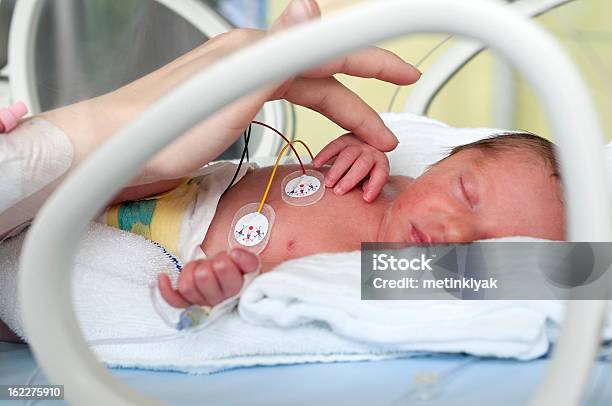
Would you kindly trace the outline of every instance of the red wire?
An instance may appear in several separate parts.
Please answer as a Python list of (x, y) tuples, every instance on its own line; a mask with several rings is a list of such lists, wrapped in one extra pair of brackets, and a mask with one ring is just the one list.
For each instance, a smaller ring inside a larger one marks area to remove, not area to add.
[(290, 147), (297, 158), (301, 167), (303, 173), (306, 174), (305, 168), (303, 163), (300, 157), (295, 148), (289, 139), (285, 136), (278, 130), (269, 125), (262, 122), (256, 121), (255, 120), (251, 122), (253, 123), (265, 127), (271, 130), (280, 136), (286, 143), (290, 145)]

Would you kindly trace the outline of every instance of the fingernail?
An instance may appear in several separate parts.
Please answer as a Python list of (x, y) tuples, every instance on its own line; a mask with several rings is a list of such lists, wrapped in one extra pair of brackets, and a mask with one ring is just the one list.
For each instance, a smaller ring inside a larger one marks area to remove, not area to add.
[(295, 24), (303, 22), (309, 20), (311, 15), (312, 9), (309, 0), (293, 0), (291, 4), (287, 7), (287, 13), (285, 16), (289, 23)]
[(419, 77), (422, 76), (422, 71), (420, 69), (413, 65), (409, 64), (412, 68), (412, 69), (418, 73)]
[(337, 195), (339, 195), (343, 193), (343, 189), (341, 187), (338, 187), (334, 188), (334, 193)]
[(389, 129), (389, 132), (396, 141), (398, 143), (399, 143), (399, 139), (393, 131)]
[(234, 261), (239, 262), (243, 259), (243, 253), (240, 251), (235, 249), (231, 251), (230, 255), (231, 257)]
[(318, 11), (316, 6), (312, 0), (301, 0), (302, 5), (305, 9), (308, 15), (311, 16), (318, 14)]
[(208, 272), (206, 268), (198, 268), (200, 269), (196, 269), (195, 274), (196, 279), (201, 280), (205, 279), (207, 275), (207, 271)]
[(394, 148), (398, 146), (400, 142), (398, 137), (390, 130), (389, 129), (389, 133), (395, 141), (395, 145)]
[(371, 202), (373, 200), (374, 194), (372, 191), (367, 191), (365, 195), (365, 199), (367, 202)]
[(222, 271), (225, 269), (226, 265), (224, 261), (222, 260), (214, 260), (213, 263), (213, 267), (215, 271)]
[(327, 187), (332, 187), (334, 184), (335, 183), (333, 179), (331, 178), (327, 178), (325, 181), (326, 188)]

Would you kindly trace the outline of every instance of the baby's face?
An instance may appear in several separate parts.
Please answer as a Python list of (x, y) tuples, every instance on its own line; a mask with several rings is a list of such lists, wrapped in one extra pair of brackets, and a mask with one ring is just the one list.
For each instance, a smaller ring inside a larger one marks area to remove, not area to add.
[(393, 203), (386, 215), (379, 232), (379, 241), (397, 241), (413, 243), (429, 242), (434, 243), (442, 242), (455, 243), (507, 236), (529, 236), (562, 241), (565, 235), (564, 214), (559, 187), (542, 161), (527, 154), (493, 154), (475, 150), (465, 150), (437, 164), (406, 187)]

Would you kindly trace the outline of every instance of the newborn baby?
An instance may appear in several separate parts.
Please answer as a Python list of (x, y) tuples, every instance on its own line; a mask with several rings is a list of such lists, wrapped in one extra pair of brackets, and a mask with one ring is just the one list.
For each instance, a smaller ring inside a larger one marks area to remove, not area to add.
[[(386, 155), (350, 135), (343, 136), (326, 146), (315, 158), (313, 165), (325, 174), (328, 190), (320, 201), (310, 206), (298, 207), (285, 204), (280, 194), (282, 180), (287, 174), (299, 170), (299, 166), (289, 165), (279, 167), (267, 201), (277, 214), (266, 249), (258, 257), (242, 249), (228, 250), (228, 235), (235, 213), (246, 204), (260, 201), (272, 169), (271, 167), (256, 169), (247, 174), (220, 199), (216, 212), (213, 207), (209, 215), (212, 219), (207, 230), (193, 235), (206, 258), (188, 263), (182, 270), (176, 289), (173, 288), (167, 275), (160, 275), (159, 285), (161, 294), (170, 305), (180, 308), (194, 304), (213, 306), (238, 293), (242, 287), (244, 274), (255, 271), (260, 265), (265, 272), (283, 261), (317, 253), (359, 250), (361, 242), (453, 243), (516, 235), (556, 240), (564, 239), (564, 210), (559, 178), (553, 145), (545, 139), (529, 134), (505, 134), (458, 147), (416, 179), (400, 176), (389, 176), (389, 165)], [(179, 192), (174, 202), (189, 194)], [(335, 158), (331, 167), (323, 165)]]

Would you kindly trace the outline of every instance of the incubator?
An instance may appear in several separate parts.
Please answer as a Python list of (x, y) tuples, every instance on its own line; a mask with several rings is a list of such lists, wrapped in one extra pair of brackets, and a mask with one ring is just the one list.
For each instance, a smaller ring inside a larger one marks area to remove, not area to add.
[[(92, 400), (102, 404), (146, 403), (150, 401), (117, 384), (106, 370), (96, 363), (87, 345), (105, 345), (120, 342), (142, 343), (139, 337), (102, 339), (86, 343), (79, 332), (68, 293), (70, 260), (86, 222), (117, 190), (119, 183), (135, 173), (137, 166), (176, 138), (178, 129), (167, 124), (169, 117), (181, 117), (180, 129), (190, 128), (234, 98), (281, 77), (292, 75), (318, 62), (402, 33), (434, 30), (467, 36), (494, 47), (527, 76), (543, 99), (548, 114), (554, 120), (562, 151), (563, 170), (568, 174), (570, 205), (570, 236), (574, 239), (611, 239), (604, 175), (596, 175), (603, 165), (597, 157), (597, 139), (601, 134), (592, 104), (575, 68), (550, 38), (523, 19), (494, 5), (476, 1), (458, 5), (456, 1), (416, 0), (377, 2), (347, 15), (305, 26), (239, 53), (235, 57), (201, 74), (186, 86), (170, 89), (167, 99), (161, 100), (156, 111), (129, 125), (87, 165), (77, 171), (44, 210), (25, 247), (23, 261), (23, 311), (25, 323), (31, 331), (32, 347), (52, 383), (83, 383), (70, 386), (68, 397), (71, 401), (84, 403)], [(62, 49), (70, 66), (54, 67), (48, 71), (70, 84), (96, 83), (84, 89), (67, 88), (66, 95), (49, 85), (50, 79), (37, 80), (38, 87), (31, 86), (33, 75), (39, 75), (40, 64), (33, 63), (33, 58), (44, 58), (45, 45), (55, 38), (25, 32), (35, 17), (44, 22), (63, 17), (61, 6), (34, 1), (18, 1), (13, 27), (21, 47), (11, 46), (15, 62), (9, 71), (13, 85), (12, 98), (25, 100), (33, 112), (50, 109), (81, 98), (95, 96), (111, 88), (108, 77), (88, 78), (74, 58), (79, 44), (69, 44)], [(600, 303), (572, 304), (569, 321), (536, 404), (574, 404), (586, 386), (583, 378), (589, 369), (597, 339), (597, 328), (604, 310)], [(232, 159), (275, 156), (277, 165), (289, 148), (307, 146), (295, 138), (293, 112), (286, 104), (275, 102), (266, 106), (258, 116), (260, 132), (249, 147), (250, 132), (220, 157)], [(262, 198), (238, 209), (227, 232), (227, 245), (261, 253), (281, 220), (266, 199), (275, 175), (274, 170)], [(156, 285), (151, 285), (150, 298), (157, 312), (174, 334), (158, 337), (158, 341), (171, 340), (209, 326), (234, 307), (240, 294), (212, 308), (193, 306), (183, 310), (171, 309), (160, 297)], [(305, 168), (297, 154), (301, 169), (286, 176), (280, 183), (281, 200), (295, 209), (320, 202), (325, 193), (324, 177), (320, 172)], [(439, 396), (444, 375), (427, 370), (413, 378), (414, 393), (404, 400), (428, 400)], [(157, 58), (147, 66), (136, 66), (122, 78), (147, 71), (165, 62)], [(67, 8), (70, 13), (84, 13), (91, 23), (90, 5), (75, 3)], [(196, 24), (178, 29), (189, 31), (190, 47), (202, 39)], [(52, 315), (63, 314), (56, 324), (45, 323), (39, 311), (42, 306)], [(428, 103), (415, 103), (413, 109), (427, 109), (437, 86), (422, 90), (429, 96)], [(218, 89), (217, 98), (202, 99), (202, 93), (211, 88)], [(62, 27), (77, 30), (79, 39), (89, 24), (76, 27), (68, 25)], [(154, 134), (154, 141), (141, 143), (143, 131)], [(168, 7), (185, 2), (159, 1), (155, 7)], [(28, 66), (24, 78), (19, 79), (20, 63)], [(167, 8), (160, 8), (157, 18), (166, 19)], [(289, 135), (285, 140), (275, 136), (276, 129)], [(258, 66), (246, 75), (243, 68), (254, 64)], [(568, 92), (573, 99), (559, 97), (557, 92)], [(258, 274), (254, 273), (245, 280), (244, 288)], [(56, 367), (61, 361), (72, 367), (60, 369)], [(578, 142), (575, 133), (589, 134)], [(87, 64), (102, 55), (93, 53)], [(564, 374), (574, 367), (575, 377)], [(527, 44), (517, 52), (516, 43)], [(307, 45), (313, 40), (319, 45), (315, 48)], [(44, 268), (48, 272), (41, 276), (37, 271)], [(275, 58), (280, 52), (285, 57), (279, 61)], [(145, 21), (152, 16), (145, 13), (141, 17)], [(200, 19), (187, 16), (188, 22)], [(371, 25), (373, 19), (384, 23)], [(163, 31), (155, 35), (175, 34)], [(325, 41), (332, 36), (338, 41)]]

